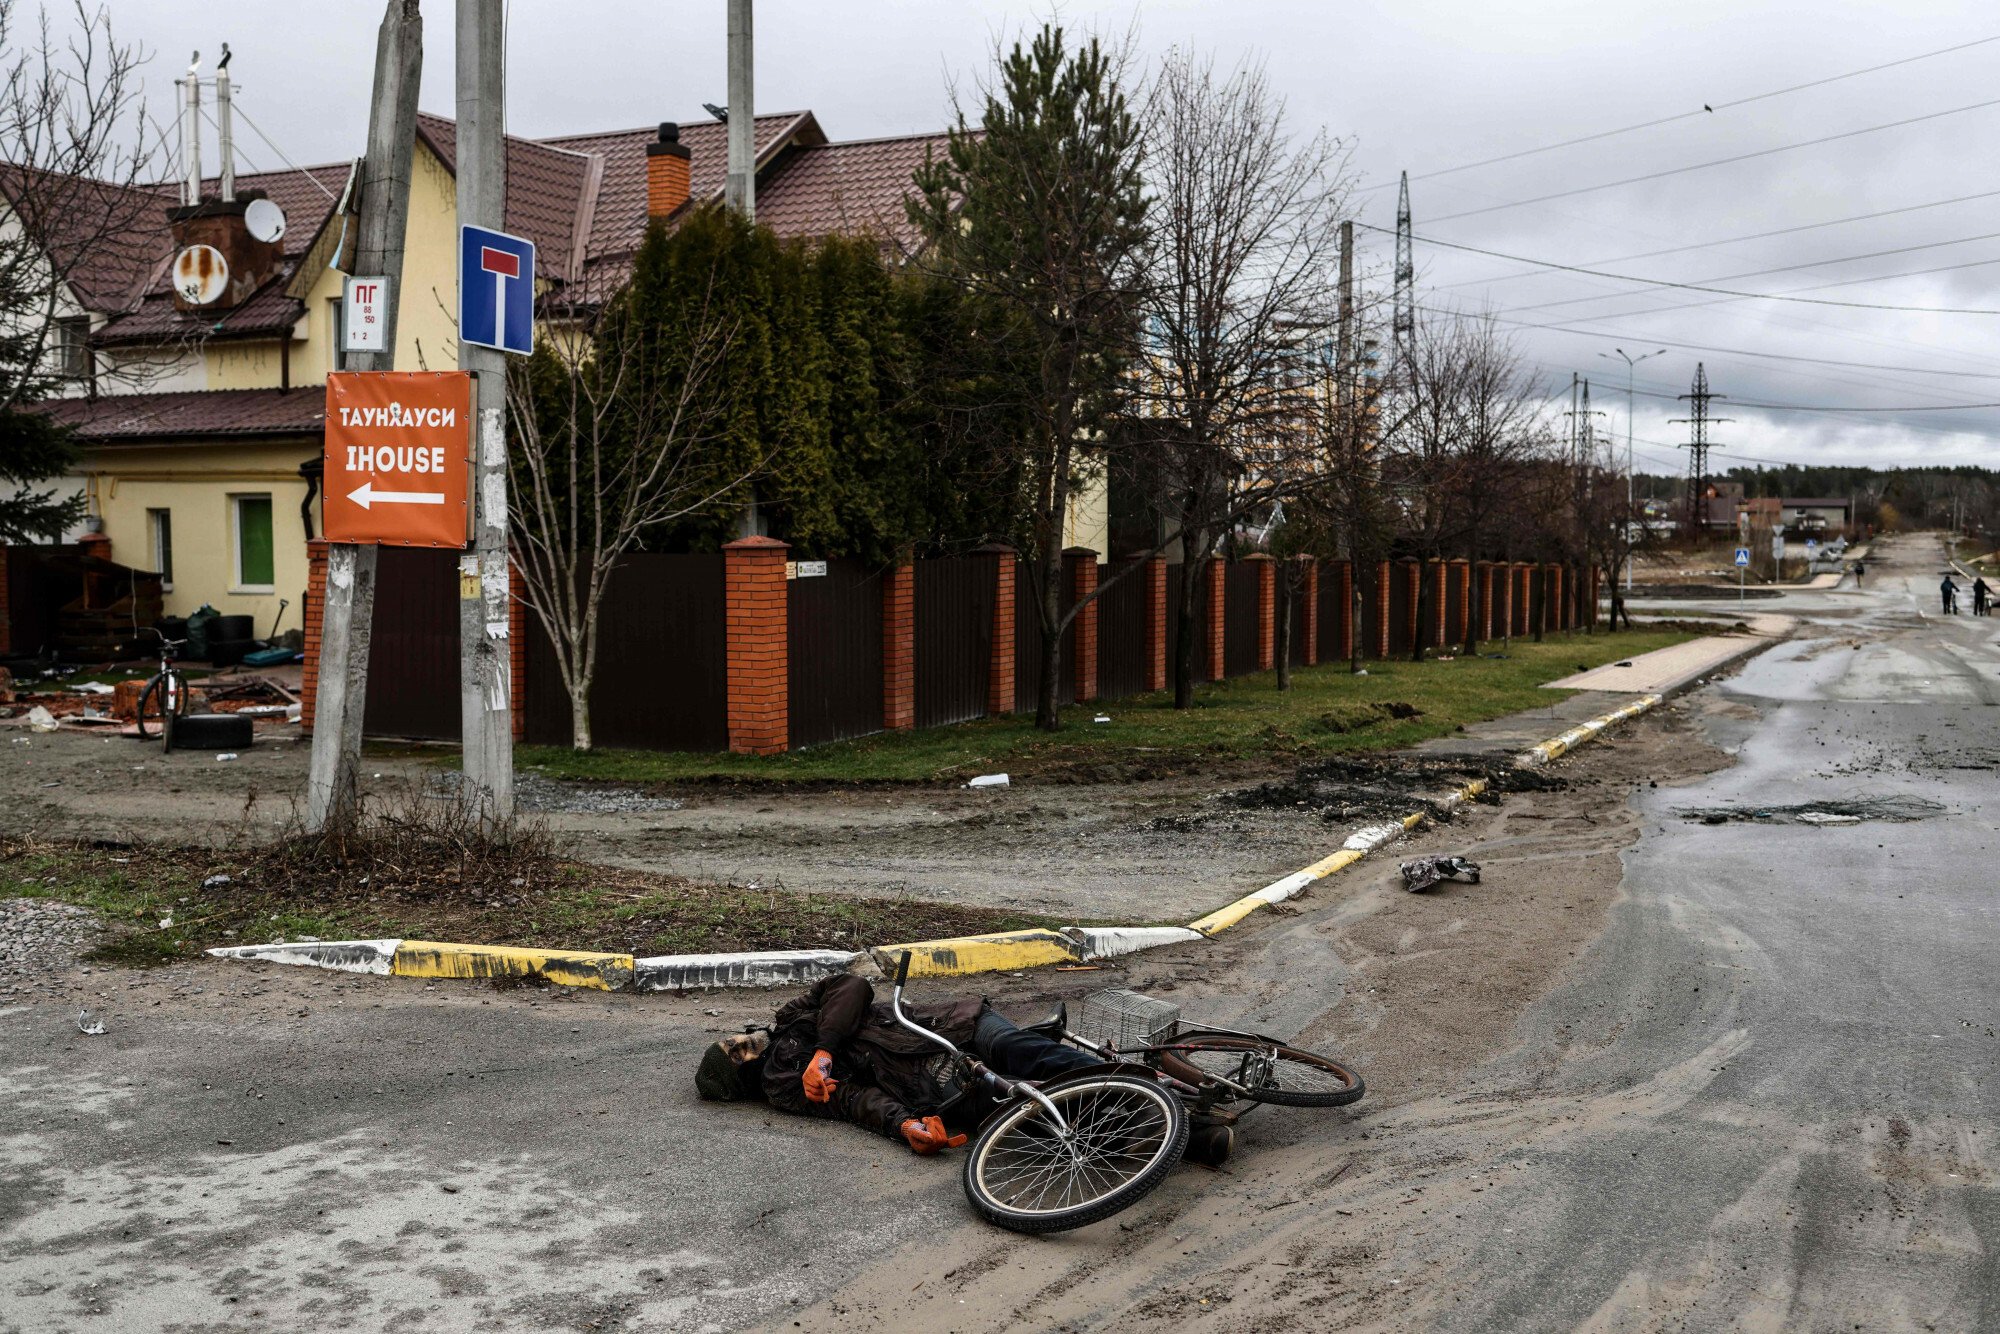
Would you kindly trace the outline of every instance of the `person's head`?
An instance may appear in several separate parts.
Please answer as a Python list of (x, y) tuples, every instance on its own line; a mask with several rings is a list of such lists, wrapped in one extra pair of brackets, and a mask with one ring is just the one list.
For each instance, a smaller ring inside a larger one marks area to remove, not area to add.
[(704, 1052), (696, 1076), (697, 1091), (703, 1099), (715, 1101), (736, 1101), (763, 1097), (761, 1072), (770, 1037), (768, 1030), (754, 1029), (726, 1037), (710, 1045)]

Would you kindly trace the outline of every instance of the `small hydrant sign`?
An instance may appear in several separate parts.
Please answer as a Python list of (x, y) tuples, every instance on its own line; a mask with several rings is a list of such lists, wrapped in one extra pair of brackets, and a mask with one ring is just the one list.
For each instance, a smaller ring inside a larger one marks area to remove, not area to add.
[(377, 352), (386, 350), (386, 317), (388, 278), (380, 276), (350, 276), (345, 279), (342, 317), (343, 331), (343, 347), (344, 351)]
[(463, 548), (468, 532), (468, 470), (471, 436), (472, 378), (465, 372), (342, 372), (327, 376), (323, 509), (325, 537), (337, 543)]

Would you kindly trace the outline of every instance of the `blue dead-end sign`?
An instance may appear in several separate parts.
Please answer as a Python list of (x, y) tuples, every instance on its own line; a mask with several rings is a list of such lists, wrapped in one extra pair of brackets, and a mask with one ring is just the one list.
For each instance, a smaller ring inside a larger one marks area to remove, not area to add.
[(1737, 547), (1734, 554), (1734, 564), (1739, 567), (1747, 567), (1750, 563), (1750, 550), (1745, 547)]
[(462, 341), (524, 356), (533, 353), (535, 245), (531, 240), (467, 224), (461, 227), (459, 277), (459, 330)]

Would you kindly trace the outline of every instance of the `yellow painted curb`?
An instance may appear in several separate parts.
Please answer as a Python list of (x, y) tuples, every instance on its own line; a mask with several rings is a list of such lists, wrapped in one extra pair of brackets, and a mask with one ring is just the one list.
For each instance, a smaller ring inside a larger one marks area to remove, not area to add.
[(1076, 941), (1055, 931), (1035, 929), (1023, 931), (880, 946), (872, 951), (879, 965), (893, 973), (899, 955), (906, 950), (912, 954), (910, 974), (919, 977), (957, 976), (976, 973), (1019, 970), (1051, 964), (1080, 962), (1082, 953)]
[(630, 986), (634, 973), (633, 955), (405, 940), (396, 948), (390, 971), (396, 976), (449, 979), (481, 979), (507, 977), (541, 977), (556, 985), (615, 990)]
[(1242, 898), (1188, 924), (1190, 928), (1204, 935), (1212, 935), (1234, 925), (1253, 912), (1268, 905), (1265, 901), (1253, 895)]

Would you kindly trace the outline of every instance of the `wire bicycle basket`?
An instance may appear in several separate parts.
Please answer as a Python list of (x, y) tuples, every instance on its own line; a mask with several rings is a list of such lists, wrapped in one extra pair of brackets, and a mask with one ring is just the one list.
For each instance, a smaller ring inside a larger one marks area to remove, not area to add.
[(1178, 1005), (1126, 989), (1108, 989), (1085, 998), (1080, 1005), (1073, 1026), (1074, 1031), (1094, 1043), (1128, 1051), (1165, 1042), (1176, 1034), (1181, 1019)]

